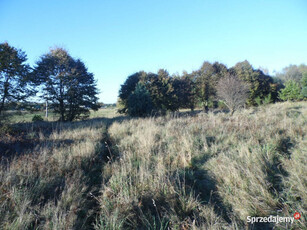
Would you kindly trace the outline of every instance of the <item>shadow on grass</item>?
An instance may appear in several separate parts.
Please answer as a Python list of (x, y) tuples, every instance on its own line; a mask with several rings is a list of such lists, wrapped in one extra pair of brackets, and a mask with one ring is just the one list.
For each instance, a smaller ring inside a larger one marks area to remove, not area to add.
[(104, 182), (102, 170), (104, 165), (109, 162), (112, 157), (111, 148), (113, 150), (111, 142), (107, 131), (109, 126), (114, 122), (121, 122), (130, 118), (126, 117), (118, 117), (116, 118), (98, 118), (90, 119), (84, 122), (96, 123), (96, 122), (105, 124), (105, 129), (103, 133), (100, 141), (96, 144), (94, 157), (89, 161), (82, 163), (81, 168), (84, 173), (84, 180), (86, 181), (87, 189), (84, 193), (83, 197), (86, 201), (79, 209), (76, 222), (73, 229), (94, 229), (94, 224), (98, 218), (100, 213), (100, 204), (98, 198), (101, 194), (100, 190)]
[[(8, 132), (1, 133), (0, 138), (0, 162), (10, 160), (17, 157), (27, 154), (31, 154), (36, 147), (44, 144), (45, 146), (56, 147), (63, 145), (64, 146), (68, 146), (74, 143), (74, 140), (67, 139), (57, 140), (48, 140), (48, 137), (50, 135), (54, 132), (68, 131), (72, 131), (78, 129), (89, 126), (97, 127), (101, 127), (100, 124), (103, 124), (107, 126), (111, 125), (114, 121), (120, 122), (131, 118), (124, 116), (112, 118), (94, 118), (86, 120), (81, 121), (67, 122), (59, 122), (55, 121), (49, 122), (45, 121), (39, 122), (34, 122), (18, 123), (11, 125)], [(47, 140), (40, 140), (39, 136), (41, 132), (47, 139)]]
[(226, 222), (231, 223), (231, 219), (227, 214), (232, 212), (231, 207), (226, 206), (223, 202), (221, 197), (219, 196), (215, 179), (210, 175), (208, 171), (201, 168), (199, 166), (204, 164), (208, 160), (211, 158), (207, 155), (200, 158), (196, 158), (192, 159), (192, 168), (187, 168), (179, 172), (180, 177), (182, 182), (185, 183), (186, 188), (187, 192), (192, 192), (197, 195), (197, 197), (202, 203), (209, 204), (213, 205), (215, 213), (223, 217)]
[[(67, 147), (74, 144), (77, 140), (65, 139), (55, 140), (48, 138), (53, 132), (72, 131), (88, 127), (95, 129), (99, 129), (110, 126), (114, 122), (120, 122), (131, 118), (122, 116), (114, 118), (95, 118), (82, 121), (68, 122), (35, 122), (21, 123), (12, 125), (10, 132), (0, 137), (0, 164), (5, 167), (10, 165), (11, 161), (17, 158), (25, 156), (26, 160), (28, 155), (34, 156), (39, 153), (39, 148), (43, 147), (52, 149), (59, 146)], [(110, 145), (107, 135), (107, 127), (101, 134), (101, 138), (95, 146), (95, 152), (94, 156), (90, 158), (86, 157), (78, 158), (74, 159), (80, 164), (80, 169), (84, 172), (80, 184), (86, 184), (87, 190), (82, 194), (84, 202), (79, 203), (77, 218), (74, 229), (93, 229), (93, 225), (99, 212), (99, 204), (97, 200), (101, 186), (103, 182), (102, 177), (102, 171), (103, 165), (107, 162), (110, 157), (109, 149), (108, 145)], [(33, 190), (35, 195), (31, 201), (31, 206), (39, 205), (43, 206), (53, 199), (55, 203), (59, 200), (65, 186), (65, 177), (74, 171), (72, 170), (52, 178), (46, 182), (41, 177), (33, 177), (23, 185), (26, 192), (27, 191)], [(38, 218), (30, 226), (38, 226), (43, 219)], [(40, 138), (40, 134), (45, 137)]]
[[(201, 109), (196, 109), (198, 110), (190, 111), (178, 111), (169, 113), (169, 116), (174, 117), (179, 117), (177, 118), (184, 117), (194, 117), (200, 114), (205, 113), (206, 113), (205, 111)], [(211, 112), (216, 115), (217, 114), (221, 113), (225, 114), (229, 114), (230, 112), (230, 110), (226, 109), (220, 109), (216, 108), (218, 109), (209, 109), (208, 113), (209, 112)]]
[[(234, 218), (240, 228), (244, 229), (257, 230), (265, 230), (274, 229), (274, 223), (258, 223), (250, 224), (235, 217), (233, 215), (234, 212), (231, 206), (227, 205), (223, 202), (223, 198), (218, 194), (217, 184), (216, 180), (212, 177), (208, 171), (201, 167), (212, 157), (204, 154), (203, 156), (192, 159), (192, 167), (187, 168), (183, 170), (179, 173), (182, 183), (185, 183), (187, 192), (193, 192), (201, 202), (205, 204), (209, 204), (213, 205), (215, 213), (220, 216), (229, 224), (231, 224)], [(282, 172), (279, 166), (280, 161), (274, 161), (269, 170), (273, 170), (267, 173), (273, 177), (268, 179), (273, 183), (274, 189), (283, 189), (277, 187), (277, 183), (279, 186), (282, 182), (278, 180), (282, 178), (277, 174)]]

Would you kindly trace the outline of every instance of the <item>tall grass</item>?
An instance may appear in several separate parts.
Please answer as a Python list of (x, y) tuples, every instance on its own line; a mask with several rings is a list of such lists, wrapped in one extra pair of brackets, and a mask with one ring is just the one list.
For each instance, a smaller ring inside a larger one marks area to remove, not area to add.
[[(239, 111), (232, 116), (222, 113), (197, 114), (193, 116), (171, 115), (164, 117), (140, 119), (117, 118), (93, 119), (69, 123), (47, 123), (19, 124), (19, 131), (13, 136), (0, 137), (0, 146), (10, 147), (5, 154), (1, 153), (0, 170), (0, 229), (159, 229), (302, 229), (306, 228), (307, 208), (307, 105), (304, 101), (298, 103), (282, 103)], [(275, 215), (292, 217), (296, 211), (303, 216), (292, 224), (247, 224), (247, 216), (264, 216)]]
[[(262, 229), (275, 227), (282, 229), (292, 228), (299, 229), (306, 227), (307, 197), (307, 154), (306, 149), (307, 117), (307, 106), (305, 102), (276, 104), (242, 111), (232, 116), (221, 113), (200, 114), (194, 117), (173, 117), (138, 119), (114, 123), (109, 129), (113, 157), (104, 168), (103, 174), (104, 182), (99, 199), (101, 208), (100, 215), (95, 229), (240, 229), (248, 227), (258, 229)], [(246, 216), (267, 216), (271, 215), (292, 216), (297, 211), (303, 215), (291, 225), (283, 223), (277, 224), (259, 224), (248, 226)]]
[(100, 122), (93, 123), (87, 122), (82, 123), (76, 123), (60, 124), (55, 127), (49, 127), (51, 132), (27, 130), (24, 131), (32, 133), (32, 140), (35, 141), (34, 148), (30, 148), (12, 159), (2, 158), (0, 169), (0, 229), (88, 229), (89, 218), (91, 218), (89, 196), (95, 186), (89, 177), (91, 173), (97, 166), (97, 160), (100, 149), (99, 144), (103, 137), (105, 130), (105, 125)]

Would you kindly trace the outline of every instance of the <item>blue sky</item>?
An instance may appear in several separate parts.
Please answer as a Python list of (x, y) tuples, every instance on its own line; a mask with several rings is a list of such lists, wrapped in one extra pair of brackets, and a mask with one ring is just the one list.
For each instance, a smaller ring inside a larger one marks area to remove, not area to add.
[(268, 68), (270, 72), (277, 71), (290, 64), (307, 64), (307, 0), (246, 0), (242, 1), (220, 0), (173, 0), (138, 1), (116, 0), (43, 0), (0, 0), (0, 42), (7, 41), (12, 45), (25, 51), (28, 56), (28, 62), (33, 66), (40, 56), (48, 51), (50, 47), (59, 46), (66, 48), (73, 57), (81, 58), (98, 81), (98, 87), (101, 91), (100, 100), (106, 103), (116, 102), (120, 86), (130, 74), (140, 70), (155, 72), (160, 68), (166, 68), (171, 74), (185, 70), (189, 72), (198, 69), (205, 60), (213, 62), (218, 61), (223, 63), (230, 67), (239, 61), (248, 60), (255, 68), (262, 67)]

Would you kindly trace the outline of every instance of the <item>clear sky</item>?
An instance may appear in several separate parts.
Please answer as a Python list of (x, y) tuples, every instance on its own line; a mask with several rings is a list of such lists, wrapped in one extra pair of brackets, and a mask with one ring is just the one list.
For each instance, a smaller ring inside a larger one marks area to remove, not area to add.
[(290, 64), (307, 64), (307, 0), (244, 0), (240, 1), (224, 0), (157, 0), (153, 1), (145, 0), (45, 0), (0, 0), (0, 42), (6, 41), (10, 44), (25, 51), (28, 56), (28, 62), (33, 66), (40, 56), (48, 51), (50, 47), (59, 46), (66, 48), (73, 57), (81, 58), (98, 81), (98, 87), (101, 91), (100, 101), (107, 103), (116, 102), (119, 88), (128, 76), (140, 70), (155, 72), (160, 68), (165, 68), (171, 73), (182, 73), (183, 70), (190, 71), (198, 69), (205, 60), (212, 62), (219, 61), (230, 67), (239, 61), (248, 60), (255, 68), (262, 67), (268, 68), (270, 72), (277, 71)]

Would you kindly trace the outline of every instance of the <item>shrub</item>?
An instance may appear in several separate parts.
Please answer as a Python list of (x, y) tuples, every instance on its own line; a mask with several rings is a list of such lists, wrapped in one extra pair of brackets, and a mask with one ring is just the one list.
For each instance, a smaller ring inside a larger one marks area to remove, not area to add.
[(302, 96), (305, 100), (307, 97), (307, 86), (306, 86), (302, 88), (301, 93)]
[(33, 122), (42, 121), (44, 120), (42, 116), (40, 115), (34, 115), (32, 119)]
[(302, 99), (301, 92), (301, 90), (298, 84), (298, 83), (295, 82), (291, 80), (286, 83), (286, 87), (280, 91), (279, 96), (280, 99), (284, 101), (288, 101), (288, 100), (292, 101), (296, 101)]
[(259, 96), (255, 98), (255, 101), (258, 106), (260, 106), (262, 103), (262, 101), (260, 97)]
[(301, 82), (300, 82), (302, 87), (307, 87), (307, 73), (304, 73), (303, 78), (302, 76)]
[(272, 98), (271, 94), (269, 94), (264, 98), (263, 103), (265, 105), (270, 104), (272, 102)]
[(15, 133), (14, 132), (14, 130), (12, 126), (6, 123), (0, 123), (0, 135), (11, 134)]

